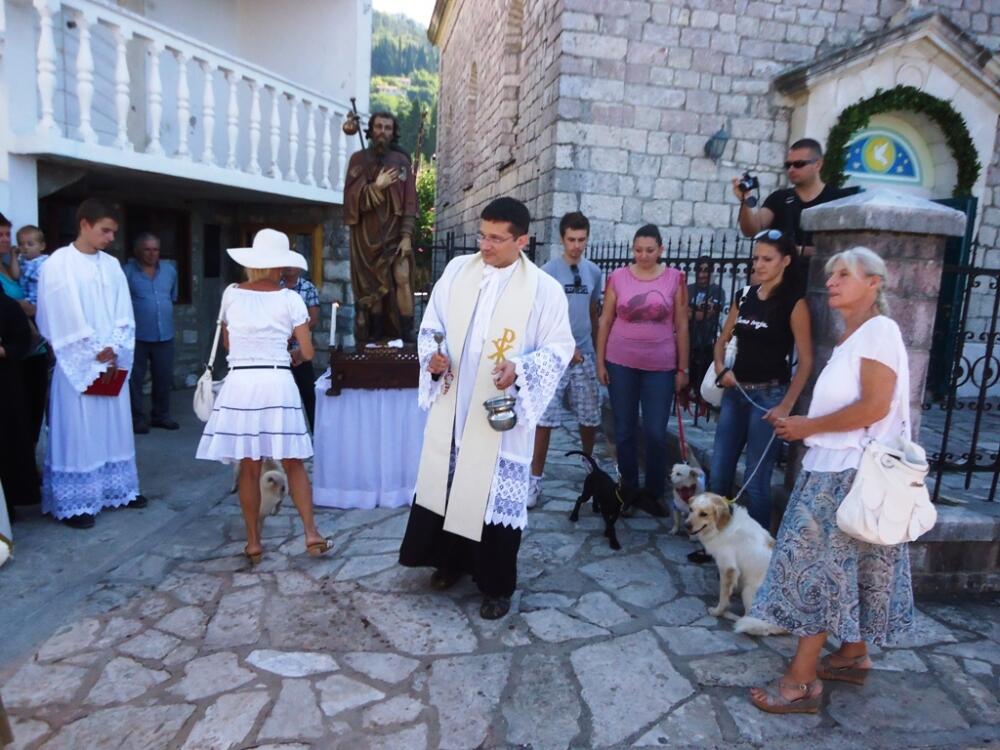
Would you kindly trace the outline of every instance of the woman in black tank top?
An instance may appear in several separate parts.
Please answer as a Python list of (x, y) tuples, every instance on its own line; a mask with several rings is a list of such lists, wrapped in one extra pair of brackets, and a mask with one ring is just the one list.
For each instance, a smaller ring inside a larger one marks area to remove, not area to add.
[[(736, 295), (715, 347), (715, 368), (719, 384), (725, 388), (715, 438), (709, 483), (710, 491), (731, 498), (736, 465), (745, 446), (747, 451), (744, 473), (748, 511), (766, 530), (771, 526), (770, 477), (780, 448), (772, 426), (789, 415), (803, 389), (811, 371), (813, 356), (808, 308), (795, 282), (798, 257), (794, 243), (779, 230), (765, 230), (754, 237), (753, 276), (755, 283)], [(724, 366), (725, 346), (734, 334), (737, 341), (736, 359), (731, 369)], [(790, 364), (793, 347), (798, 351), (798, 363), (793, 376)]]

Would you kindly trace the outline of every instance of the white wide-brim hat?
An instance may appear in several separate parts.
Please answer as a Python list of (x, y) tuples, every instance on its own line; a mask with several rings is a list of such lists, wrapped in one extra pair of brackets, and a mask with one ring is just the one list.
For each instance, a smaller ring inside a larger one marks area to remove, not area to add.
[(262, 269), (296, 267), (306, 271), (307, 267), (305, 258), (299, 253), (291, 250), (287, 235), (277, 230), (266, 228), (257, 232), (253, 240), (252, 248), (227, 248), (227, 253), (235, 262), (244, 267)]

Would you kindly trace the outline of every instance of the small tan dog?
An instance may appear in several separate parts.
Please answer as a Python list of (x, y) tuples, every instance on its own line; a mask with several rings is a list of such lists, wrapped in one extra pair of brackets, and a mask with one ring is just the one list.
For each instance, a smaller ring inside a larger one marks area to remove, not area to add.
[(673, 526), (670, 533), (675, 534), (683, 534), (683, 519), (690, 511), (690, 501), (697, 494), (705, 491), (705, 476), (702, 469), (687, 463), (678, 463), (673, 465), (670, 476), (673, 496), (672, 510)]
[[(264, 458), (262, 462), (260, 482), (260, 523), (263, 524), (264, 517), (277, 514), (288, 491), (287, 477), (280, 462), (270, 458)], [(236, 492), (238, 487), (240, 463), (234, 464), (233, 485), (231, 492)]]
[(736, 620), (734, 631), (757, 635), (770, 635), (784, 633), (783, 629), (748, 615), (756, 593), (763, 581), (770, 561), (775, 542), (771, 535), (752, 518), (744, 507), (730, 504), (726, 499), (716, 494), (705, 492), (694, 497), (690, 503), (690, 510), (685, 525), (690, 535), (701, 543), (717, 564), (720, 580), (719, 603), (707, 611), (717, 617), (727, 615), (732, 594), (739, 589), (746, 614)]

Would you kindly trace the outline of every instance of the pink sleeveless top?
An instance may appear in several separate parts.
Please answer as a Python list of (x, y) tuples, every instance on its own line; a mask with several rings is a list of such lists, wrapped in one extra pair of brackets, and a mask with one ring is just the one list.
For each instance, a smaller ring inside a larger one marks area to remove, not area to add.
[(671, 371), (677, 368), (677, 351), (674, 327), (674, 296), (683, 276), (679, 270), (667, 267), (659, 277), (651, 280), (641, 280), (635, 277), (630, 267), (617, 268), (610, 276), (606, 285), (616, 293), (616, 315), (609, 334), (606, 351), (606, 360), (616, 364), (649, 371)]

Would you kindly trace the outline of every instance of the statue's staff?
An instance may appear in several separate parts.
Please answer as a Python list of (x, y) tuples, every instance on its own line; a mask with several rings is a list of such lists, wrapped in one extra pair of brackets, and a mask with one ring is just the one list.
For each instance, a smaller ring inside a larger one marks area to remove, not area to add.
[(360, 140), (362, 149), (366, 149), (366, 144), (364, 134), (360, 124), (360, 117), (356, 105), (356, 97), (350, 97), (352, 111), (347, 112), (342, 127), (343, 132), (348, 135), (358, 134)]

